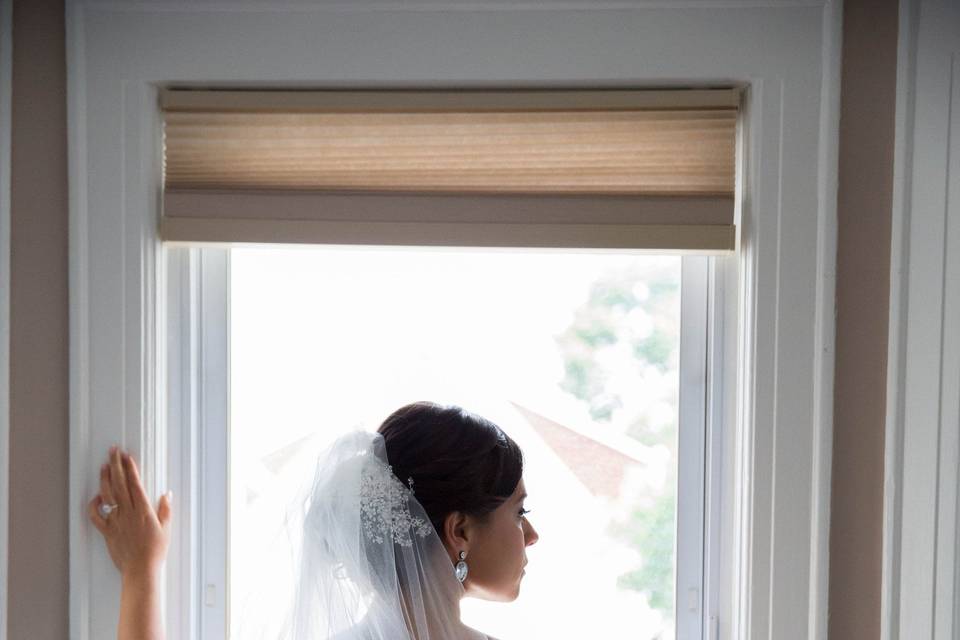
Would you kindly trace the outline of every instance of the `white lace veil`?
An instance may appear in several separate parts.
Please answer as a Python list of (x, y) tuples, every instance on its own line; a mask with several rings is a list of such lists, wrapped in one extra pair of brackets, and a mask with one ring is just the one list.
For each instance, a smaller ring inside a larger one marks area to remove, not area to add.
[(261, 585), (261, 594), (276, 596), (277, 589), (289, 594), (289, 606), (280, 628), (264, 631), (269, 625), (260, 624), (259, 632), (250, 624), (243, 624), (238, 639), (265, 638), (288, 640), (484, 640), (486, 636), (463, 625), (459, 619), (459, 602), (464, 592), (440, 539), (414, 493), (394, 476), (387, 460), (383, 437), (378, 433), (356, 431), (340, 437), (319, 456), (312, 485), (302, 491), (287, 516), (286, 528), (294, 553), (289, 560), (291, 585)]

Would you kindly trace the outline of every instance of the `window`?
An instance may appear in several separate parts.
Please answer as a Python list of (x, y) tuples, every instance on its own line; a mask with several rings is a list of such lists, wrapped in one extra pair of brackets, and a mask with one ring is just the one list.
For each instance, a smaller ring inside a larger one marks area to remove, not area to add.
[[(170, 414), (182, 416), (185, 397), (199, 409), (176, 428), (176, 452), (190, 442), (183, 493), (199, 499), (192, 562), (184, 568), (204, 605), (197, 619), (205, 637), (242, 639), (277, 635), (268, 624), (282, 617), (284, 575), (283, 511), (322, 446), (351, 427), (375, 428), (394, 408), (421, 398), (456, 403), (493, 419), (514, 435), (530, 458), (526, 483), (533, 501), (539, 487), (545, 571), (528, 577), (534, 597), (522, 605), (490, 608), (471, 600), (463, 604), (464, 617), (496, 636), (551, 634), (700, 638), (704, 627), (707, 431), (708, 256), (735, 248), (735, 155), (740, 89), (705, 90), (542, 91), (243, 91), (164, 89), (159, 93), (164, 125), (164, 199), (160, 235), (168, 242), (268, 243), (275, 248), (172, 249), (172, 344), (182, 359), (171, 374), (191, 391), (175, 399)], [(640, 250), (691, 251), (689, 256), (641, 254)], [(556, 590), (560, 584), (590, 585), (586, 597), (580, 589)], [(595, 615), (572, 615), (578, 603)]]
[[(705, 561), (709, 572), (719, 572), (719, 619), (704, 635), (734, 639), (766, 634), (779, 639), (824, 637), (826, 625), (831, 430), (835, 176), (841, 10), (839, 3), (772, 3), (762, 8), (674, 3), (652, 6), (545, 6), (532, 10), (492, 1), (460, 12), (442, 3), (411, 7), (403, 3), (277, 3), (256, 12), (230, 2), (198, 7), (146, 2), (77, 4), (67, 14), (71, 87), (69, 94), (71, 214), (71, 394), (70, 511), (79, 515), (96, 486), (97, 461), (109, 444), (121, 442), (143, 457), (146, 488), (155, 496), (196, 473), (189, 443), (172, 443), (177, 426), (213, 410), (199, 404), (200, 390), (191, 376), (164, 384), (196, 350), (199, 307), (194, 304), (189, 326), (164, 331), (167, 284), (191, 274), (163, 267), (172, 252), (163, 245), (157, 222), (163, 214), (158, 86), (175, 81), (186, 87), (353, 87), (380, 83), (395, 87), (608, 87), (663, 86), (742, 87), (743, 95), (736, 175), (736, 251), (713, 260), (726, 291), (714, 314), (725, 318), (723, 335), (707, 344), (712, 373), (722, 372), (722, 408), (707, 415), (724, 425), (722, 479), (710, 468), (707, 492), (722, 490), (722, 550)], [(71, 636), (81, 640), (106, 638), (115, 630), (119, 582), (93, 529), (79, 517), (70, 522)], [(194, 571), (185, 541), (175, 540), (167, 573), (171, 636), (197, 637), (178, 604), (205, 601), (206, 593), (184, 593), (181, 578)], [(179, 530), (198, 540), (195, 498), (178, 491)], [(448, 240), (447, 229), (426, 225), (436, 238)], [(301, 225), (282, 227), (290, 243)], [(185, 402), (172, 413), (165, 410), (177, 395)], [(172, 340), (184, 328), (189, 340)], [(323, 233), (343, 229), (323, 223)]]
[(713, 592), (704, 566), (711, 548), (704, 484), (710, 450), (707, 435), (707, 335), (715, 330), (708, 313), (713, 258), (629, 252), (512, 251), (274, 246), (225, 249), (170, 249), (170, 350), (184, 356), (170, 363), (173, 386), (189, 391), (171, 395), (171, 417), (171, 446), (184, 453), (179, 495), (195, 497), (189, 570), (178, 579), (192, 585), (187, 617), (195, 621), (198, 637), (247, 640), (239, 630), (268, 629), (285, 602), (283, 588), (262, 589), (263, 582), (282, 585), (284, 548), (278, 526), (292, 490), (310, 474), (312, 456), (335, 435), (357, 425), (372, 429), (393, 409), (417, 398), (454, 402), (497, 421), (524, 448), (530, 517), (540, 533), (519, 601), (509, 604), (464, 600), (464, 621), (498, 637), (601, 633), (604, 638), (703, 638), (705, 599)]

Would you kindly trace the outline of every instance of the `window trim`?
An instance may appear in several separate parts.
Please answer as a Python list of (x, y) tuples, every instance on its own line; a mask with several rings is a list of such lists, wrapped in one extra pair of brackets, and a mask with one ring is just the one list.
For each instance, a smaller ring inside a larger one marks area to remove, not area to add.
[[(96, 461), (114, 441), (132, 449), (144, 463), (144, 479), (151, 496), (166, 488), (165, 455), (158, 437), (164, 391), (155, 383), (162, 346), (157, 320), (163, 316), (161, 252), (157, 232), (161, 173), (156, 85), (161, 82), (254, 84), (271, 78), (311, 86), (335, 86), (350, 77), (371, 83), (414, 84), (427, 72), (439, 83), (452, 77), (486, 86), (536, 82), (596, 85), (600, 72), (608, 85), (746, 84), (738, 193), (738, 280), (732, 290), (734, 341), (725, 347), (738, 367), (726, 391), (733, 416), (734, 495), (722, 497), (732, 508), (734, 557), (722, 563), (721, 633), (725, 637), (825, 638), (832, 417), (834, 285), (841, 3), (765, 0), (746, 9), (738, 2), (671, 4), (669, 8), (587, 2), (535, 8), (490, 0), (480, 5), (450, 2), (313, 5), (272, 5), (270, 21), (241, 4), (145, 1), (132, 7), (86, 0), (67, 3), (70, 206), (71, 371), (70, 496), (70, 627), (75, 640), (110, 636), (117, 620), (119, 580), (94, 529), (80, 514), (96, 487)], [(415, 49), (431, 34), (439, 15), (460, 49), (457, 56), (416, 57), (422, 64), (392, 66), (417, 53), (401, 47), (389, 58), (373, 55), (358, 38), (332, 48), (316, 31), (366, 19), (382, 20), (381, 12), (395, 13), (394, 28), (378, 43), (386, 45), (398, 37)], [(265, 24), (295, 32), (309, 28), (313, 37), (244, 41), (234, 38), (240, 31), (209, 28), (227, 19), (237, 25)], [(500, 16), (511, 30), (526, 29), (532, 55), (497, 64), (508, 50), (505, 36), (473, 28)], [(576, 35), (586, 19), (608, 36), (604, 48), (577, 48), (555, 31)], [(646, 46), (671, 54), (644, 56), (640, 81), (636, 58)], [(223, 39), (225, 49), (215, 46), (211, 34)]]

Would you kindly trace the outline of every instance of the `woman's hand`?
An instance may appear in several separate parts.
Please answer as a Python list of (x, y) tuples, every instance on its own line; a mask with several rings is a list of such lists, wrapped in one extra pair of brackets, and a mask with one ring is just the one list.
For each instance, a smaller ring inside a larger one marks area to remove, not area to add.
[[(136, 580), (158, 576), (165, 560), (170, 538), (170, 525), (172, 517), (171, 494), (162, 495), (156, 511), (152, 506), (142, 484), (136, 464), (130, 455), (114, 447), (110, 450), (108, 463), (100, 468), (100, 492), (89, 504), (89, 518), (104, 537), (110, 556), (125, 580)], [(118, 505), (108, 516), (104, 517), (99, 510), (100, 504)]]

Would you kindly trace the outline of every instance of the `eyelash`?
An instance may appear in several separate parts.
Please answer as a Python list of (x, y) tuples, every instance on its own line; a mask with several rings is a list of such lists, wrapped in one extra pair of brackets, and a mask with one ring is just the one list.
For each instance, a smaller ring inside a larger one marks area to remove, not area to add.
[(519, 510), (519, 515), (521, 518), (525, 516), (527, 514), (531, 512), (531, 510), (526, 510), (528, 509), (521, 508), (520, 512)]

